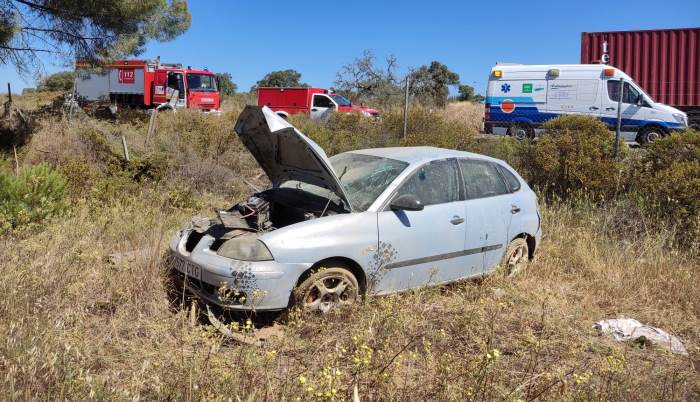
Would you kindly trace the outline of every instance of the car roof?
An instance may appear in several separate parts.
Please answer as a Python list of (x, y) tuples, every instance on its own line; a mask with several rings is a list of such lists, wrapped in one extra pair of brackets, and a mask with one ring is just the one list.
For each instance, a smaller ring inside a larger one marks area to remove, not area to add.
[(500, 160), (483, 155), (474, 153), (434, 147), (424, 146), (418, 146), (416, 147), (396, 147), (376, 148), (356, 150), (349, 152), (388, 158), (406, 162), (410, 164), (420, 164), (434, 160), (449, 158), (466, 158), (486, 160), (503, 163)]

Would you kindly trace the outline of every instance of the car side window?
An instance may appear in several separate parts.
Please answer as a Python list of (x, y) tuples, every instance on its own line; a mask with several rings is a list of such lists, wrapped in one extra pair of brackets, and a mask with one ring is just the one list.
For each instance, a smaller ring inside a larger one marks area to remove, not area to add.
[(454, 160), (442, 160), (432, 162), (421, 167), (406, 181), (403, 183), (397, 192), (398, 195), (410, 194), (414, 196), (425, 206), (456, 201), (460, 200), (459, 191), (459, 176), (455, 165)]
[(315, 107), (319, 107), (328, 108), (333, 107), (333, 104), (331, 100), (327, 96), (323, 95), (314, 95), (313, 98), (313, 106)]
[(505, 178), (507, 182), (511, 192), (515, 192), (519, 190), (521, 187), (520, 181), (518, 180), (516, 176), (507, 169), (502, 166), (498, 166), (499, 171), (500, 171)]
[(464, 159), (460, 159), (459, 164), (465, 184), (467, 199), (481, 198), (505, 194), (509, 192), (503, 179), (497, 170), (496, 166), (492, 163), (485, 161)]

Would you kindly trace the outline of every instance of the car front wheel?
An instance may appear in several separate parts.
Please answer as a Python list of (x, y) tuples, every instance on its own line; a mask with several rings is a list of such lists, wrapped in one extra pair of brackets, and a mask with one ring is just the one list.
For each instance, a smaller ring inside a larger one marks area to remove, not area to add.
[(509, 245), (502, 259), (501, 266), (504, 270), (507, 276), (512, 276), (524, 270), (527, 266), (529, 262), (529, 250), (527, 242), (524, 238), (515, 238)]
[(330, 268), (323, 268), (315, 272), (300, 284), (294, 292), (295, 305), (305, 311), (322, 313), (324, 314), (342, 307), (348, 306), (359, 300), (359, 287), (357, 279), (351, 272), (344, 268), (336, 267)]

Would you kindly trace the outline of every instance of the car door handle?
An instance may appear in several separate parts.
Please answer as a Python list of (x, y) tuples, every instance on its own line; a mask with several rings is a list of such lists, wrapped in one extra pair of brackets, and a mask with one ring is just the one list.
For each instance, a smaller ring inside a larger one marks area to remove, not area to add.
[(613, 107), (606, 107), (606, 109), (604, 110), (609, 111), (613, 111), (617, 109)]
[(590, 108), (589, 106), (589, 110), (599, 110), (599, 108), (595, 106), (591, 106)]
[(462, 218), (458, 216), (455, 215), (450, 221), (453, 225), (458, 225), (464, 222), (464, 218)]
[(512, 205), (511, 212), (512, 214), (516, 214), (520, 212), (521, 210), (518, 206), (514, 205)]

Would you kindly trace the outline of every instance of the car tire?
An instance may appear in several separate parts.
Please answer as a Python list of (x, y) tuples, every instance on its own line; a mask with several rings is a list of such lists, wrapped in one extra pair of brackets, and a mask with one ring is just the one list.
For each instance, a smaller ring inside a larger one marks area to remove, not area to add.
[(508, 131), (508, 135), (509, 135), (516, 139), (520, 141), (527, 139), (531, 139), (535, 138), (535, 133), (533, 128), (529, 124), (525, 123), (515, 123), (509, 127)]
[(352, 304), (360, 300), (360, 288), (356, 277), (347, 269), (340, 267), (332, 267), (330, 268), (322, 268), (314, 272), (307, 278), (294, 290), (293, 299), (293, 305), (304, 311), (324, 314)]
[(666, 133), (664, 129), (658, 126), (647, 126), (640, 129), (637, 135), (636, 140), (640, 145), (645, 145), (650, 143), (666, 135)]
[(509, 244), (504, 254), (500, 265), (504, 271), (505, 275), (509, 277), (517, 274), (525, 270), (529, 263), (529, 248), (526, 239), (522, 238), (516, 238)]

